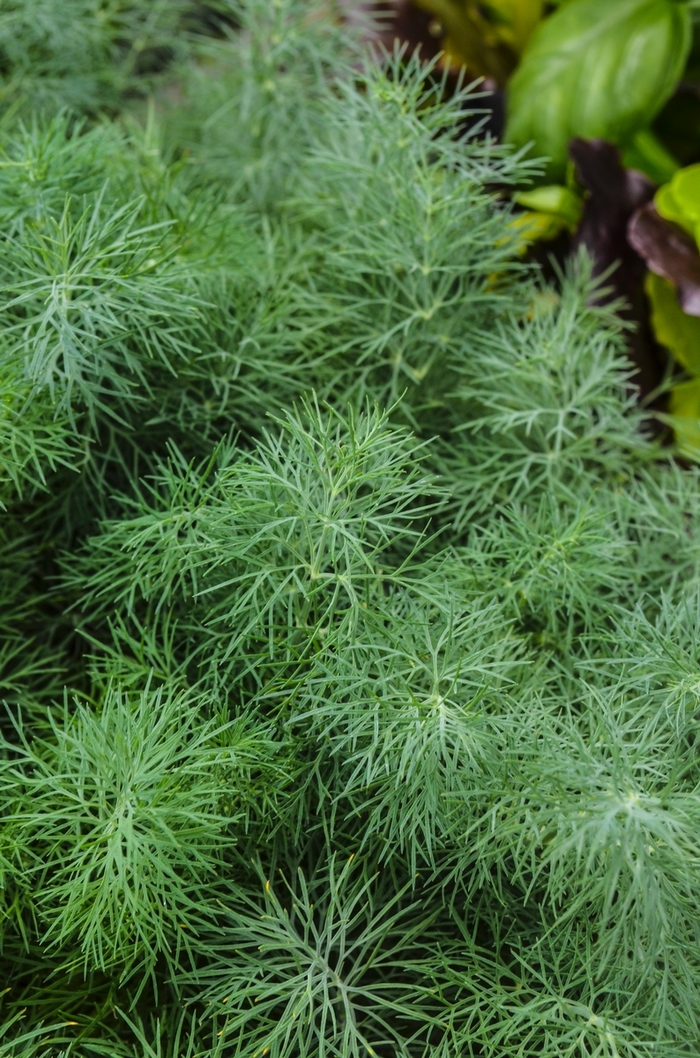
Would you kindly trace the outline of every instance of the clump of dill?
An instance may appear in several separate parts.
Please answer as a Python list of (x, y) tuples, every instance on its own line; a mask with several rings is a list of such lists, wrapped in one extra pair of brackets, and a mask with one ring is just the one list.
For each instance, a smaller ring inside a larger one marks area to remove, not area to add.
[(1, 15), (0, 238), (0, 591), (0, 920), (4, 981), (0, 1056), (417, 1058), (693, 1055), (700, 1037), (700, 967), (698, 963), (700, 503), (698, 471), (655, 442), (633, 397), (623, 335), (612, 311), (592, 307), (595, 284), (583, 257), (550, 287), (522, 260), (503, 189), (529, 177), (528, 162), (484, 137), (473, 88), (446, 99), (436, 72), (398, 54), (376, 63), (322, 3), (256, 0), (201, 5), (79, 1), (14, 0)]

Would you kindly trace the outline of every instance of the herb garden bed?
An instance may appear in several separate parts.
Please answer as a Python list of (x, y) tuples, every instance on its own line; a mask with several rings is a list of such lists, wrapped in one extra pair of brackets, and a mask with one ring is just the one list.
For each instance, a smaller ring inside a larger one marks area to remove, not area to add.
[[(485, 129), (484, 99), (440, 61), (399, 49), (373, 61), (366, 28), (330, 17), (327, 4), (281, 0), (212, 5), (13, 1), (0, 12), (1, 97), (0, 564), (0, 912), (3, 976), (1, 1058), (361, 1058), (676, 1058), (697, 1053), (700, 1036), (700, 766), (700, 475), (696, 462), (695, 317), (675, 297), (676, 273), (646, 272), (635, 249), (659, 250), (646, 222), (691, 232), (695, 199), (686, 174), (655, 185), (608, 146), (573, 128), (580, 175), (613, 172), (622, 191), (607, 213), (581, 180), (553, 184), (531, 150), (497, 142)], [(606, 273), (592, 235), (623, 230), (630, 272)], [(629, 343), (644, 339), (658, 361), (644, 400)], [(652, 299), (652, 335), (640, 332), (632, 294), (645, 283)], [(539, 235), (573, 230), (540, 268), (531, 249)], [(626, 307), (604, 288), (629, 281)]]

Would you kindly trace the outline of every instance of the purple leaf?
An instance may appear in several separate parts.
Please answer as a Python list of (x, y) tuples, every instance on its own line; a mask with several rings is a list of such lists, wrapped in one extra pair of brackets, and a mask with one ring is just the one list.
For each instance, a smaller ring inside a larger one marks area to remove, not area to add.
[(628, 225), (628, 237), (631, 245), (645, 262), (650, 271), (670, 281), (677, 288), (680, 305), (687, 314), (700, 317), (700, 254), (694, 239), (678, 225), (661, 217), (653, 204), (649, 203), (635, 212)]
[(620, 312), (621, 317), (634, 326), (629, 338), (629, 354), (637, 370), (636, 382), (642, 394), (647, 395), (656, 389), (663, 374), (663, 357), (651, 331), (643, 285), (646, 270), (644, 262), (628, 241), (627, 228), (633, 213), (652, 199), (655, 188), (645, 175), (623, 166), (619, 149), (602, 139), (586, 140), (574, 137), (569, 143), (569, 155), (575, 166), (578, 181), (588, 191), (581, 222), (572, 242), (572, 251), (584, 246), (594, 262), (594, 275), (607, 275), (605, 300), (623, 300), (624, 306)]

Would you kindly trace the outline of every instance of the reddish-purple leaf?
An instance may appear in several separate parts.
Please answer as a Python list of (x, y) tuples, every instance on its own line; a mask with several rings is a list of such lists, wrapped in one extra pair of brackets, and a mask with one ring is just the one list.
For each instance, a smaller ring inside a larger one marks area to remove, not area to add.
[(654, 186), (643, 174), (623, 167), (620, 153), (615, 146), (602, 139), (586, 140), (574, 137), (569, 144), (569, 154), (575, 166), (578, 181), (587, 191), (581, 223), (572, 241), (572, 250), (584, 246), (593, 260), (595, 275), (609, 274), (606, 285), (609, 291), (606, 300), (622, 299), (626, 305), (619, 314), (634, 326), (629, 338), (629, 354), (637, 369), (636, 381), (643, 395), (647, 395), (656, 389), (663, 374), (663, 358), (649, 325), (648, 310), (643, 287), (645, 264), (628, 241), (627, 230), (630, 217), (654, 196)]
[(631, 245), (646, 263), (649, 270), (673, 283), (678, 292), (679, 301), (684, 311), (690, 315), (700, 316), (700, 254), (694, 239), (679, 226), (661, 217), (653, 204), (649, 203), (635, 212), (628, 225), (628, 237)]
[(586, 199), (581, 223), (574, 239), (574, 249), (583, 244), (595, 262), (597, 274), (603, 273), (619, 261), (621, 265), (612, 281), (620, 294), (627, 295), (630, 282), (636, 284), (642, 279), (643, 267), (628, 245), (627, 228), (630, 217), (638, 208), (651, 200), (654, 193), (654, 185), (641, 173), (623, 167), (619, 150), (612, 144), (600, 139), (586, 140), (574, 137), (569, 144), (569, 154), (575, 166), (578, 181), (589, 193)]

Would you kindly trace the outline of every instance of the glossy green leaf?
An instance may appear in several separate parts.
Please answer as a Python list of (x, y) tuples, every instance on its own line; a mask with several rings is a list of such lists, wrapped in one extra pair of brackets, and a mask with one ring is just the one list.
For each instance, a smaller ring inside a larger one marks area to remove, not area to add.
[(685, 5), (669, 0), (572, 0), (540, 24), (528, 43), (520, 66), (510, 82), (506, 139), (522, 147), (532, 142), (535, 152), (549, 157), (548, 177), (561, 177), (567, 164), (567, 144), (572, 136), (601, 137), (625, 146), (641, 128), (646, 128), (671, 94), (682, 73), (689, 50), (691, 37), (690, 13)]
[(635, 169), (645, 174), (656, 184), (664, 184), (672, 178), (679, 168), (679, 164), (666, 148), (650, 129), (641, 129), (632, 139), (623, 152), (623, 163), (626, 168)]
[(646, 291), (651, 304), (651, 323), (658, 341), (669, 350), (678, 363), (693, 375), (700, 375), (700, 318), (685, 313), (679, 304), (676, 290), (670, 282), (662, 277), (650, 272), (646, 282)]
[(542, 213), (551, 215), (562, 220), (562, 226), (574, 231), (580, 221), (583, 205), (580, 196), (562, 185), (548, 185), (514, 195), (513, 201), (527, 209)]

